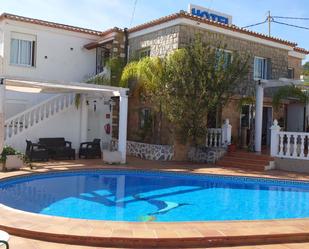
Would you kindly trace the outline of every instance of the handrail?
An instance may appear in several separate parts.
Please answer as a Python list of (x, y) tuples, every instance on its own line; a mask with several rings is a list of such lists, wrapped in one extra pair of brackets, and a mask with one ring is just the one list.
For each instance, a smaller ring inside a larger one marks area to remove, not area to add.
[(73, 105), (74, 101), (74, 96), (73, 92), (68, 94), (59, 94), (40, 103), (12, 117), (5, 121), (4, 132), (5, 140), (10, 139), (41, 122), (44, 120), (49, 118)]
[(5, 123), (11, 123), (9, 122), (13, 121), (19, 117), (29, 113), (30, 112), (31, 112), (40, 107), (43, 105), (55, 100), (60, 97), (64, 95), (62, 94), (57, 94), (57, 95), (46, 100), (41, 102), (40, 103), (33, 106), (28, 109), (27, 109), (24, 111), (15, 115), (15, 116), (8, 118), (10, 119), (5, 120)]

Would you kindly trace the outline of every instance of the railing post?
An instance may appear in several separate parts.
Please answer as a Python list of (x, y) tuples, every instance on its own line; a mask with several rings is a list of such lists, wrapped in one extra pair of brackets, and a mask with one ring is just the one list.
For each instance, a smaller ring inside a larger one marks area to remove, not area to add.
[(232, 127), (229, 122), (229, 119), (227, 119), (224, 122), (223, 126), (222, 124), (222, 142), (223, 146), (227, 146), (231, 144), (231, 137)]
[[(278, 121), (275, 119), (273, 123), (273, 124), (270, 129), (271, 131), (271, 156), (278, 156), (279, 150), (279, 133), (281, 129), (282, 128), (278, 125)], [(281, 139), (283, 140), (283, 136)], [(283, 151), (283, 148), (282, 149)]]

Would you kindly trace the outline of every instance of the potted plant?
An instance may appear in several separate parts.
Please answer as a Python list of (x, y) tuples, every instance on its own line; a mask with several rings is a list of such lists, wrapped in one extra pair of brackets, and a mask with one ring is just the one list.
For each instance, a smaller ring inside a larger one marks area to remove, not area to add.
[(228, 145), (228, 152), (236, 152), (237, 147), (235, 143), (233, 142), (234, 140), (232, 135), (231, 137), (231, 144)]
[(19, 169), (24, 166), (24, 162), (26, 162), (26, 156), (22, 153), (18, 151), (12, 147), (8, 146), (5, 146), (0, 156), (0, 161), (3, 165), (3, 169), (9, 170), (14, 169)]

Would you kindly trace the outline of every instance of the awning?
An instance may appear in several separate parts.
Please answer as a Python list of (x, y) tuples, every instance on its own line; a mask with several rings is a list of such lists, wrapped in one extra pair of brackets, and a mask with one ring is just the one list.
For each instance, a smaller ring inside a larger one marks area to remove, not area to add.
[(17, 79), (5, 79), (5, 86), (7, 90), (22, 92), (41, 93), (85, 93), (98, 94), (110, 96), (120, 96), (120, 93), (125, 93), (130, 89), (125, 88), (109, 86), (84, 83), (74, 82), (66, 82), (44, 81), (33, 81)]
[(287, 86), (297, 85), (298, 86), (307, 86), (305, 81), (303, 80), (299, 80), (283, 78), (281, 78), (277, 80), (268, 80), (262, 79), (260, 80), (256, 79), (256, 81), (260, 81), (264, 88), (278, 87)]

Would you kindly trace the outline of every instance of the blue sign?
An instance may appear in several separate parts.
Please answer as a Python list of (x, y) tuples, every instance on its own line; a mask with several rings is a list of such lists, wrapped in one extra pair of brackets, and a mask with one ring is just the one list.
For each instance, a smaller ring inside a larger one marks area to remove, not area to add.
[(202, 18), (208, 19), (214, 21), (226, 24), (230, 24), (231, 22), (232, 17), (231, 16), (208, 9), (199, 6), (193, 5), (189, 5), (189, 10), (192, 15), (198, 16)]

